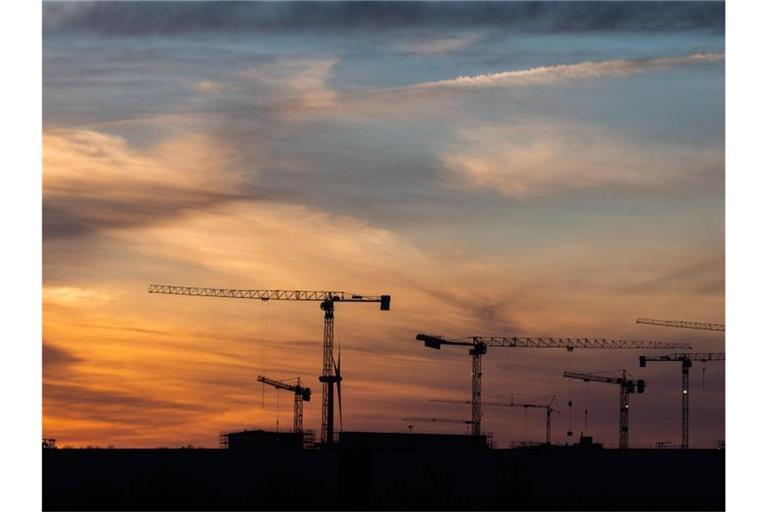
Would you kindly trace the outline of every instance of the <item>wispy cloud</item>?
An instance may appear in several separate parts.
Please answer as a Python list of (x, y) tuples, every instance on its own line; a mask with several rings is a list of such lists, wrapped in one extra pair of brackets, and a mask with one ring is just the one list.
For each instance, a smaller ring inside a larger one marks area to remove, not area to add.
[(460, 129), (456, 140), (440, 157), (444, 166), (460, 184), (494, 191), (519, 200), (534, 196), (540, 196), (562, 189), (586, 189), (605, 186), (643, 188), (672, 187), (679, 183), (715, 177), (719, 180), (724, 162), (722, 149), (700, 149), (677, 145), (657, 146), (651, 151), (641, 145), (623, 139), (598, 126), (564, 121), (553, 123), (518, 121), (508, 124), (485, 124)]
[(287, 116), (323, 115), (395, 117), (413, 115), (411, 111), (405, 108), (393, 109), (392, 105), (398, 102), (412, 107), (418, 102), (426, 107), (430, 105), (429, 101), (463, 93), (467, 94), (488, 89), (508, 89), (558, 85), (614, 78), (625, 78), (652, 72), (723, 61), (726, 56), (722, 53), (696, 53), (682, 56), (665, 56), (637, 59), (616, 59), (600, 61), (588, 61), (572, 64), (564, 64), (457, 77), (384, 89), (353, 91), (332, 91), (322, 79), (328, 76), (315, 70), (309, 73), (307, 82), (310, 86), (296, 88), (291, 80), (285, 82), (287, 92), (297, 93), (263, 106), (263, 110)]
[(405, 53), (409, 53), (429, 55), (451, 53), (466, 49), (471, 46), (479, 40), (478, 34), (468, 34), (470, 35), (444, 37), (403, 41), (397, 43), (396, 48)]
[(658, 69), (701, 63), (709, 63), (724, 60), (724, 53), (697, 53), (685, 56), (648, 58), (644, 59), (617, 59), (602, 61), (588, 61), (575, 64), (566, 64), (469, 76), (461, 76), (451, 79), (421, 83), (402, 88), (406, 90), (473, 89), (495, 87), (531, 86), (553, 84), (582, 80), (616, 77), (624, 77), (641, 74)]
[(44, 133), (44, 179), (43, 186), (44, 232), (46, 239), (84, 235), (98, 230), (128, 227), (162, 221), (186, 211), (214, 206), (243, 197), (241, 175), (228, 168), (232, 155), (225, 144), (203, 135), (189, 134), (163, 141), (147, 149), (138, 149), (129, 145), (125, 139), (90, 130), (55, 130)]

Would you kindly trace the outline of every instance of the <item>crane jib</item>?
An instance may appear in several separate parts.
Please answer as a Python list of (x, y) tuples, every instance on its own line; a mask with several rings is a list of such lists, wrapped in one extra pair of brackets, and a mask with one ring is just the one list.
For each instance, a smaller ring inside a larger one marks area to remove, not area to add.
[(320, 301), (343, 302), (373, 302), (380, 303), (380, 309), (385, 311), (390, 310), (391, 295), (369, 296), (339, 291), (277, 290), (231, 289), (209, 288), (151, 284), (148, 289), (149, 293), (196, 296), (249, 299), (262, 300), (262, 301), (273, 300)]

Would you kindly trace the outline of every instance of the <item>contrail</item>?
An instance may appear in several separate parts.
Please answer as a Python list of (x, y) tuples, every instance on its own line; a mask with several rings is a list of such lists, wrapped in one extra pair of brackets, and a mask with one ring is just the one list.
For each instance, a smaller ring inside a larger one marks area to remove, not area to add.
[(467, 89), (553, 84), (584, 79), (608, 77), (622, 77), (640, 74), (663, 67), (718, 61), (724, 59), (724, 53), (697, 53), (684, 56), (637, 59), (618, 59), (602, 61), (588, 61), (580, 63), (538, 67), (529, 69), (468, 76), (462, 76), (450, 79), (420, 83), (390, 90), (409, 91)]

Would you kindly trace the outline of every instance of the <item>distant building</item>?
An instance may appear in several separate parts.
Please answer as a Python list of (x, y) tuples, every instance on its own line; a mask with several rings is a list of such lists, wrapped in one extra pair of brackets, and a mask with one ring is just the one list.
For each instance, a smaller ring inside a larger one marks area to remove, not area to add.
[(56, 439), (50, 438), (43, 438), (42, 441), (42, 448), (45, 449), (55, 449), (56, 447)]
[(289, 432), (280, 432), (260, 430), (243, 430), (237, 431), (224, 432), (220, 434), (220, 444), (222, 448), (233, 450), (283, 450), (302, 449), (303, 445), (303, 436), (301, 433)]
[(426, 450), (479, 450), (488, 448), (486, 436), (476, 436), (448, 434), (406, 433), (372, 432), (340, 432), (339, 437), (339, 446), (344, 450)]

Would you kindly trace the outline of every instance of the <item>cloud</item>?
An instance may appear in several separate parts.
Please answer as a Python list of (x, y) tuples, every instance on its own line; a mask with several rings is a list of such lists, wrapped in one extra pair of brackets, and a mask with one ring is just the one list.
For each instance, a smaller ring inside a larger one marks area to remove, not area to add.
[(724, 54), (716, 53), (697, 53), (685, 56), (648, 58), (644, 59), (618, 59), (602, 61), (588, 61), (575, 64), (565, 64), (532, 68), (524, 70), (509, 71), (470, 76), (462, 76), (450, 79), (420, 83), (403, 88), (404, 90), (425, 91), (460, 89), (464, 90), (497, 87), (518, 87), (554, 84), (580, 80), (615, 77), (627, 77), (669, 67), (720, 61), (724, 59)]
[(683, 295), (690, 294), (713, 297), (723, 297), (725, 290), (725, 255), (723, 254), (718, 257), (688, 264), (684, 264), (668, 269), (649, 269), (647, 273), (652, 276), (627, 285), (620, 289), (625, 292), (632, 294), (658, 294), (662, 293)]
[(672, 145), (656, 146), (651, 150), (624, 140), (602, 128), (584, 123), (564, 122), (553, 123), (517, 121), (509, 124), (484, 124), (459, 130), (456, 142), (443, 152), (440, 158), (447, 171), (461, 184), (494, 191), (519, 200), (548, 194), (561, 189), (585, 189), (609, 186), (648, 189), (674, 186), (678, 183), (722, 176), (723, 154), (721, 150)]
[(200, 81), (195, 83), (193, 87), (196, 91), (204, 93), (218, 93), (222, 92), (226, 90), (226, 86), (218, 82), (205, 80), (207, 81)]
[(403, 41), (396, 44), (396, 48), (405, 53), (410, 53), (428, 55), (451, 53), (466, 49), (478, 41), (480, 36), (473, 34), (464, 36), (455, 36), (407, 41)]
[[(305, 87), (296, 87), (290, 80), (285, 82), (285, 91), (294, 94), (261, 106), (261, 112), (270, 112), (287, 117), (303, 117), (309, 115), (334, 115), (366, 118), (372, 115), (380, 117), (434, 115), (437, 109), (414, 111), (413, 106), (421, 104), (429, 108), (430, 102), (453, 95), (490, 89), (523, 88), (539, 86), (564, 85), (584, 81), (611, 78), (625, 78), (651, 72), (701, 64), (710, 64), (722, 61), (726, 57), (721, 53), (696, 53), (682, 56), (666, 56), (637, 59), (616, 59), (537, 67), (526, 69), (451, 78), (384, 89), (352, 91), (333, 91), (325, 86), (326, 68), (322, 66), (308, 73)], [(251, 99), (245, 99), (245, 103), (253, 105)], [(398, 104), (400, 108), (392, 108), (392, 104)]]
[(186, 212), (212, 207), (243, 197), (243, 180), (237, 172), (227, 168), (234, 156), (226, 144), (203, 135), (189, 134), (166, 140), (146, 149), (138, 149), (130, 146), (125, 139), (89, 130), (52, 130), (43, 134), (43, 181), (44, 237), (48, 240), (64, 237), (78, 237), (102, 230), (126, 228), (164, 221)]
[(59, 346), (53, 344), (43, 339), (42, 352), (43, 368), (45, 375), (61, 375), (61, 371), (66, 372), (69, 368), (83, 361), (82, 359), (71, 352)]
[[(629, 337), (622, 329), (643, 329), (632, 322), (638, 312), (659, 306), (684, 318), (704, 318), (722, 304), (717, 296), (702, 305), (694, 291), (659, 299), (657, 292), (637, 298), (617, 289), (616, 283), (642, 281), (654, 256), (636, 249), (644, 240), (598, 248), (585, 240), (582, 253), (574, 252), (572, 239), (554, 243), (549, 251), (533, 245), (512, 252), (463, 249), (460, 239), (430, 251), (418, 248), (399, 234), (355, 219), (289, 204), (237, 201), (174, 218), (172, 223), (147, 224), (109, 234), (113, 251), (105, 256), (90, 250), (91, 242), (69, 241), (78, 251), (45, 278), (64, 282), (44, 295), (44, 334), (80, 360), (62, 369), (63, 381), (46, 379), (45, 433), (66, 442), (146, 446), (193, 443), (214, 446), (217, 431), (254, 425), (262, 427), (274, 425), (277, 392), (265, 391), (266, 408), (261, 408), (261, 390), (254, 378), (260, 373), (279, 378), (299, 376), (319, 395), (316, 378), (320, 368), (322, 313), (314, 304), (148, 295), (145, 286), (151, 282), (237, 288), (338, 289), (367, 294), (390, 293), (394, 299), (391, 312), (379, 312), (374, 305), (337, 305), (336, 339), (341, 341), (344, 364), (345, 426), (364, 428), (401, 428), (399, 417), (419, 415), (436, 388), (447, 395), (466, 396), (469, 360), (464, 350), (427, 351), (413, 336), (424, 331), (450, 336), (481, 334)], [(564, 391), (558, 369), (567, 364), (565, 352), (550, 355), (524, 351), (502, 351), (487, 361), (487, 390), (520, 389), (535, 379), (537, 389)], [(607, 363), (603, 354), (577, 354), (584, 369)], [(305, 423), (314, 428), (319, 422), (319, 399), (305, 408)], [(290, 396), (280, 397), (281, 426), (290, 422)], [(493, 366), (511, 358), (523, 365), (511, 374)], [(86, 273), (104, 277), (89, 288), (81, 278)], [(69, 282), (82, 282), (70, 295), (58, 291)], [(86, 297), (104, 294), (113, 298), (108, 301), (89, 301)], [(611, 365), (624, 363), (627, 354), (609, 357)], [(663, 262), (652, 266), (665, 275)], [(68, 300), (73, 293), (83, 300)], [(568, 281), (575, 273), (581, 281)]]
[(288, 100), (292, 102), (296, 109), (305, 108), (311, 109), (328, 107), (333, 104), (336, 98), (336, 92), (327, 86), (327, 82), (338, 60), (334, 58), (293, 58), (289, 59), (279, 59), (259, 66), (246, 69), (238, 73), (248, 81), (240, 84), (242, 89), (247, 91), (251, 81), (259, 84), (270, 98), (274, 98), (277, 103)]
[(147, 34), (194, 34), (210, 32), (246, 33), (353, 31), (377, 32), (403, 29), (483, 27), (538, 33), (564, 32), (705, 30), (720, 32), (724, 30), (724, 2), (496, 2), (389, 2), (270, 2), (266, 3), (214, 2), (143, 2), (121, 3), (97, 2), (75, 5), (65, 2), (49, 2), (42, 7), (45, 34), (76, 30), (112, 36), (139, 36)]

